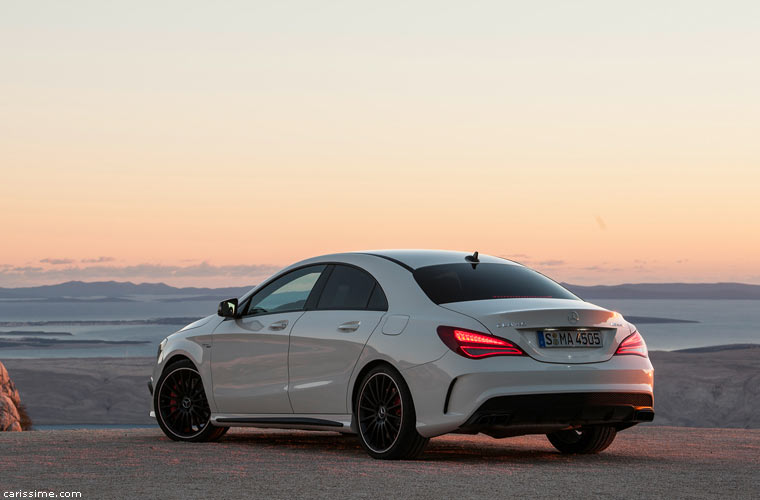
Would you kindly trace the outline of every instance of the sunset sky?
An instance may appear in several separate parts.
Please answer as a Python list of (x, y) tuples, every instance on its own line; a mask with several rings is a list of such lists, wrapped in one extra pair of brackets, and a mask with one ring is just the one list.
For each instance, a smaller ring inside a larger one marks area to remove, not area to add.
[(446, 248), (500, 255), (528, 264), (556, 279), (576, 283), (760, 281), (760, 2), (542, 2), (348, 1), (186, 2), (2, 2), (0, 23), (0, 287), (112, 279), (203, 286), (252, 284), (293, 261), (323, 253), (378, 248)]

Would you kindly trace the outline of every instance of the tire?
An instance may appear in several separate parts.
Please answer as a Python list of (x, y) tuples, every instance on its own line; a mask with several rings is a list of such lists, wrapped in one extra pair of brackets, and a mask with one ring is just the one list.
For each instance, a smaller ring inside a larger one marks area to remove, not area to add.
[(609, 426), (590, 426), (575, 430), (565, 430), (547, 434), (547, 438), (556, 449), (563, 453), (570, 454), (593, 454), (598, 453), (608, 448), (615, 438), (617, 431), (615, 427)]
[(400, 374), (388, 365), (381, 365), (369, 371), (361, 381), (354, 406), (353, 416), (361, 445), (370, 456), (376, 459), (396, 460), (416, 458), (420, 455), (429, 441), (416, 431), (416, 416), (411, 393)]
[(159, 379), (154, 392), (154, 408), (159, 426), (169, 439), (177, 441), (200, 442), (217, 440), (227, 432), (228, 427), (218, 427), (211, 424), (210, 419), (211, 414), (200, 375), (194, 364), (188, 360), (180, 360), (167, 366)]

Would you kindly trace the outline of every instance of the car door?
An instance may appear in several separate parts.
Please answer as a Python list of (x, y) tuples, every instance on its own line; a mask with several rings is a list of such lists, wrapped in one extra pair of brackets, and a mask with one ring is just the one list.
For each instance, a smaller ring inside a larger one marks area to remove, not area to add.
[(354, 266), (336, 264), (330, 270), (321, 293), (313, 309), (308, 308), (291, 332), (289, 360), (289, 394), (294, 413), (301, 414), (346, 414), (351, 412), (346, 403), (349, 379), (356, 363), (369, 337), (387, 310), (387, 302), (382, 288), (370, 274)]
[(305, 305), (320, 276), (325, 269), (325, 264), (297, 269), (281, 276), (259, 290), (239, 307), (243, 314), (237, 318), (229, 318), (222, 322), (213, 333), (211, 368), (214, 400), (220, 413), (243, 414), (292, 413), (287, 391), (288, 379), (288, 359), (289, 337), (292, 328), (303, 314)]

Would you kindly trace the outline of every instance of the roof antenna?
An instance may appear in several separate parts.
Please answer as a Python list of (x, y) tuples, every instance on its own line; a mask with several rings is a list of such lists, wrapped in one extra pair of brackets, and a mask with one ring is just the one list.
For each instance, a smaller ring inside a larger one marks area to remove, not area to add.
[(478, 251), (476, 251), (471, 255), (465, 256), (465, 260), (471, 263), (475, 264), (479, 263), (478, 255)]

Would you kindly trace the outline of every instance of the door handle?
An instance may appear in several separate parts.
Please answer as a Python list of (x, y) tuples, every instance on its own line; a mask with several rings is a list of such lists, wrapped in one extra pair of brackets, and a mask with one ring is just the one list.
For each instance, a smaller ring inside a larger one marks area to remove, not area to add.
[(342, 324), (338, 326), (338, 330), (346, 332), (350, 332), (355, 331), (360, 327), (361, 323), (360, 321), (350, 321)]
[(286, 328), (288, 324), (288, 320), (281, 320), (273, 323), (269, 325), (269, 329), (272, 330), (282, 330)]

